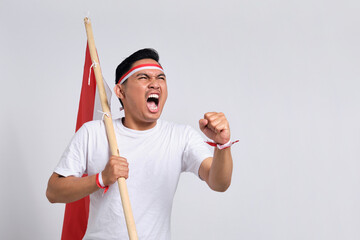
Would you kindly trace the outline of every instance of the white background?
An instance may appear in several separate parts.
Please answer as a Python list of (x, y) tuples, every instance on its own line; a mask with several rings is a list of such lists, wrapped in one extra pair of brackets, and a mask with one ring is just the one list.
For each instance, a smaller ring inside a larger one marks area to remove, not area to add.
[[(63, 204), (50, 204), (45, 197), (47, 181), (74, 132), (83, 70), (86, 39), (83, 18), (89, 11), (103, 74), (109, 85), (113, 87), (115, 67), (127, 56), (140, 48), (152, 47), (158, 50), (168, 78), (169, 96), (162, 118), (197, 127), (198, 121), (206, 111), (222, 111), (227, 115), (231, 125), (233, 139), (241, 139), (233, 148), (234, 166), (233, 183), (226, 193), (213, 192), (193, 175), (185, 173), (181, 178), (174, 202), (172, 221), (173, 240), (192, 239), (328, 239), (360, 239), (360, 113), (359, 109), (360, 41), (360, 3), (355, 0), (332, 1), (318, 0), (293, 1), (283, 0), (269, 0), (249, 1), (245, 0), (217, 1), (186, 0), (178, 1), (120, 1), (108, 0), (52, 1), (0, 0), (0, 29), (1, 115), (0, 184), (1, 188), (0, 219), (0, 239), (60, 239), (64, 208)], [(118, 115), (118, 106), (113, 106), (114, 116)]]

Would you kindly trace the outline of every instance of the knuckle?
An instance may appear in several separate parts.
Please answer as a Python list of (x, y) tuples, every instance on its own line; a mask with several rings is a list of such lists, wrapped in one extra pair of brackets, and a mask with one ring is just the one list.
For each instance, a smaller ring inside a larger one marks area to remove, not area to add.
[(212, 116), (210, 116), (206, 119), (208, 120), (208, 124), (212, 124), (214, 120), (214, 117)]
[(209, 117), (215, 114), (215, 112), (208, 112), (204, 114), (205, 117)]

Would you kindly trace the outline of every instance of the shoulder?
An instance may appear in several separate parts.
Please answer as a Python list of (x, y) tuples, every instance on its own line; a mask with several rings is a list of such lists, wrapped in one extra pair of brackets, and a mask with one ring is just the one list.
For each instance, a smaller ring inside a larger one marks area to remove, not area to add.
[(87, 129), (94, 129), (101, 128), (104, 124), (102, 120), (91, 120), (93, 121), (89, 121), (85, 123), (84, 123), (82, 127), (85, 127)]
[(83, 124), (79, 130), (78, 129), (77, 134), (98, 135), (96, 134), (103, 133), (105, 130), (105, 126), (103, 121), (101, 120), (93, 120), (88, 122), (87, 122)]
[[(105, 129), (105, 124), (103, 120), (91, 120), (93, 121), (89, 121), (83, 124), (81, 128), (85, 128), (89, 130), (100, 130)], [(113, 119), (113, 125), (115, 126), (119, 126), (117, 125), (121, 124), (121, 119), (119, 118), (115, 119)]]

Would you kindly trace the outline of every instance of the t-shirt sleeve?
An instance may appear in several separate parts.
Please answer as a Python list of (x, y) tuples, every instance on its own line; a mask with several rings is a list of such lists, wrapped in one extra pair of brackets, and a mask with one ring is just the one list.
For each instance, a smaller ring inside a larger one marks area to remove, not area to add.
[(188, 127), (185, 132), (187, 133), (186, 136), (186, 143), (184, 152), (182, 160), (182, 171), (185, 172), (192, 172), (197, 176), (199, 176), (199, 169), (202, 162), (204, 160), (207, 158), (212, 157), (212, 155), (208, 147), (205, 142), (202, 138), (200, 134), (192, 128)]
[(54, 170), (54, 172), (65, 177), (71, 176), (80, 177), (85, 173), (86, 173), (88, 144), (89, 138), (89, 134), (88, 130), (84, 124), (76, 133), (62, 155), (58, 164)]

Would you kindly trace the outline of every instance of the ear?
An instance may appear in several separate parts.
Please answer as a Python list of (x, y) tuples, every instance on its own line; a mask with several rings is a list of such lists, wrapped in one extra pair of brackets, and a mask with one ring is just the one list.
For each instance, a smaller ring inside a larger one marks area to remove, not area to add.
[(123, 85), (116, 84), (114, 87), (114, 91), (117, 97), (121, 99), (122, 101), (125, 97), (123, 89)]

